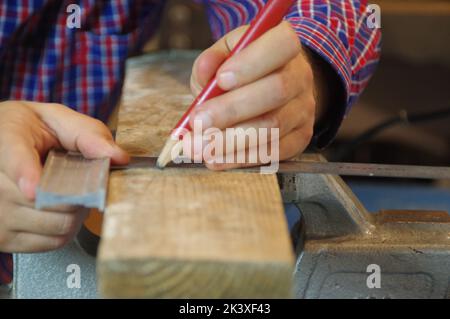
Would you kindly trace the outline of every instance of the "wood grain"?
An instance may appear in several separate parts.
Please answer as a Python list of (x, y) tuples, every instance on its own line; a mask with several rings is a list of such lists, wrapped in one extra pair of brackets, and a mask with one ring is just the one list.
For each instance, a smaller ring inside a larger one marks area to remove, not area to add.
[(86, 160), (81, 154), (75, 153), (52, 150), (47, 157), (43, 171), (42, 177), (36, 191), (36, 198), (35, 205), (36, 209), (49, 209), (61, 206), (82, 206), (88, 208), (96, 208), (100, 210), (104, 210), (110, 163), (109, 159)]
[[(110, 178), (109, 192), (98, 262), (99, 288), (103, 297), (145, 298), (149, 297), (168, 298), (275, 298), (290, 297), (292, 290), (291, 281), (294, 259), (276, 176), (236, 172), (212, 172), (204, 170), (170, 168), (162, 171), (149, 168), (113, 172)], [(192, 100), (187, 85), (194, 56), (172, 55), (140, 58), (129, 65), (123, 100), (118, 121), (117, 141), (134, 155), (157, 155), (169, 131)]]

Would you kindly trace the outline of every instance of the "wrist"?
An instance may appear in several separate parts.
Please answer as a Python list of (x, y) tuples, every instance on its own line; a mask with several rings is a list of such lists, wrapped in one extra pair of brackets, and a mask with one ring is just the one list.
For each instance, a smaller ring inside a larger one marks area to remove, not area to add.
[(304, 46), (302, 51), (304, 55), (311, 67), (313, 74), (313, 92), (316, 105), (315, 120), (315, 124), (322, 122), (327, 112), (328, 107), (331, 99), (330, 95), (331, 95), (328, 78), (329, 78), (330, 67), (315, 53), (308, 48)]

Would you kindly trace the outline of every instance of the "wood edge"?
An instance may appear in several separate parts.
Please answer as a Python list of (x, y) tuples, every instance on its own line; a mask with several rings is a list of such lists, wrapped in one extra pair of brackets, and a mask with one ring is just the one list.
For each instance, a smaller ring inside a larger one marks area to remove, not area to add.
[[(273, 299), (293, 297), (293, 283), (292, 278), (295, 266), (293, 262), (258, 262), (236, 261), (227, 262), (223, 261), (197, 260), (146, 259), (145, 261), (139, 260), (103, 260), (99, 258), (97, 265), (98, 288), (101, 296), (105, 298), (191, 298), (195, 299), (212, 298), (242, 298), (246, 299), (259, 298), (266, 298)], [(152, 271), (158, 272), (158, 277), (162, 270), (170, 273), (166, 278), (160, 278), (155, 281), (167, 283), (167, 278), (172, 278), (171, 274), (180, 275), (181, 286), (185, 283), (186, 276), (179, 273), (189, 272), (189, 278), (208, 279), (205, 283), (198, 282), (197, 289), (185, 289), (195, 293), (191, 295), (186, 295), (181, 292), (177, 293), (163, 289), (156, 292), (154, 282), (148, 280)], [(253, 277), (251, 285), (233, 284), (231, 283), (248, 280)], [(242, 290), (245, 285), (249, 290)], [(221, 283), (229, 283), (222, 287)]]

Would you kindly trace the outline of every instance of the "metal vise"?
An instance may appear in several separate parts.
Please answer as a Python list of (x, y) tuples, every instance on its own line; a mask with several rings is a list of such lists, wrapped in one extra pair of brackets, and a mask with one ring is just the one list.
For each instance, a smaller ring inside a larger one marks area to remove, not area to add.
[(340, 177), (327, 175), (299, 174), (284, 174), (279, 176), (284, 202), (296, 204), (302, 214), (302, 218), (295, 228), (293, 235), (296, 245), (297, 258), (295, 274), (295, 296), (301, 298), (450, 298), (450, 216), (445, 212), (401, 211), (384, 211), (374, 214), (368, 212)]

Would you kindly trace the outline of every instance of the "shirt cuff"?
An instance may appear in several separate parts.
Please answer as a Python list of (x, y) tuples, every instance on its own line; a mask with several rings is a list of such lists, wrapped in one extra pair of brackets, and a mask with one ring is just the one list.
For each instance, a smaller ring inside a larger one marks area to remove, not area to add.
[(330, 144), (336, 135), (340, 127), (350, 105), (350, 95), (352, 72), (351, 62), (347, 50), (335, 33), (334, 33), (325, 25), (311, 18), (300, 17), (294, 17), (288, 19), (298, 35), (302, 44), (307, 47), (325, 61), (336, 74), (340, 85), (335, 89), (339, 92), (332, 92), (333, 98), (332, 105), (327, 105), (327, 114), (325, 114), (323, 121), (316, 126), (313, 140), (313, 144), (318, 148), (323, 148)]

